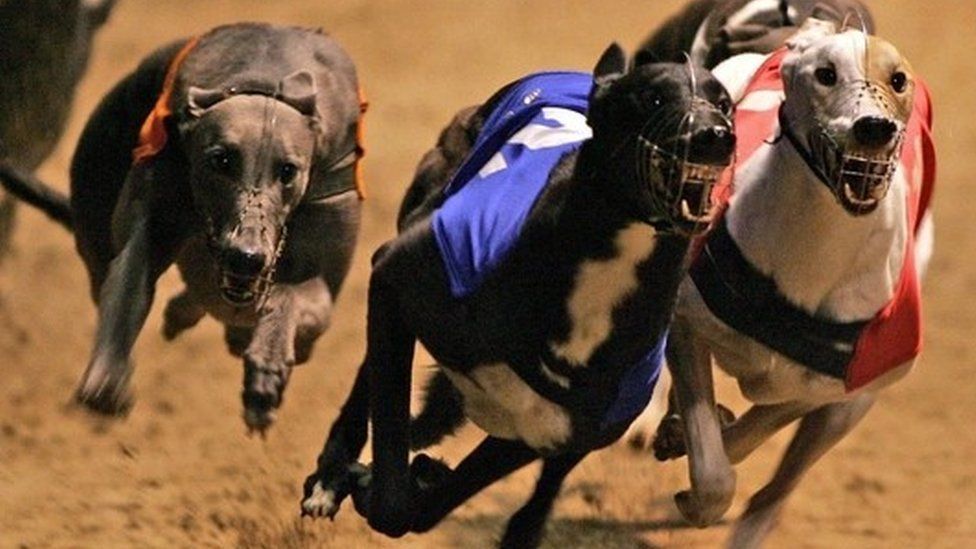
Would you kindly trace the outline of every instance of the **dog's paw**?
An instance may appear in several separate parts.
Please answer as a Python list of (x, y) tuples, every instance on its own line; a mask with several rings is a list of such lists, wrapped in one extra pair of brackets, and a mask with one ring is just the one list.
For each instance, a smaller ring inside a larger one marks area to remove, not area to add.
[(368, 505), (369, 512), (367, 517), (369, 525), (373, 530), (392, 538), (399, 538), (411, 531), (412, 525), (412, 503), (410, 495), (404, 492), (384, 494), (382, 498), (370, 498)]
[(263, 435), (276, 419), (276, 412), (282, 402), (283, 395), (291, 370), (291, 366), (270, 367), (249, 358), (245, 357), (244, 389), (242, 393), (242, 399), (244, 407), (244, 420), (250, 432), (257, 432)]
[[(453, 474), (453, 470), (444, 462), (421, 453), (415, 456), (410, 465), (410, 469), (413, 485), (415, 502), (426, 501), (424, 498), (447, 481), (448, 477)], [(443, 517), (436, 513), (424, 513), (422, 507), (417, 507), (418, 512), (412, 524), (411, 531), (417, 533), (424, 533), (435, 527)]]
[(316, 518), (327, 517), (333, 520), (338, 511), (343, 497), (334, 490), (326, 488), (322, 480), (318, 479), (316, 475), (312, 475), (306, 481), (305, 495), (302, 500), (301, 505), (301, 515)]
[(705, 528), (720, 521), (731, 504), (731, 494), (728, 498), (718, 497), (709, 497), (703, 498), (690, 491), (681, 491), (674, 496), (675, 503), (682, 517), (692, 525), (698, 528)]
[(304, 484), (304, 495), (301, 505), (301, 515), (314, 518), (328, 517), (333, 520), (343, 501), (348, 497), (364, 486), (368, 486), (368, 468), (358, 463), (350, 464), (337, 478), (330, 478), (326, 475), (317, 472), (307, 478)]
[(675, 414), (671, 414), (663, 418), (658, 427), (652, 443), (652, 447), (655, 458), (659, 461), (666, 461), (680, 458), (686, 454), (683, 423), (681, 417)]
[(443, 461), (429, 456), (423, 453), (419, 453), (412, 460), (410, 466), (411, 477), (414, 485), (414, 489), (419, 495), (430, 491), (444, 482), (454, 471)]
[[(666, 461), (676, 459), (686, 455), (686, 450), (682, 418), (674, 413), (661, 419), (653, 440), (652, 447), (655, 458), (660, 461)], [(734, 422), (736, 418), (733, 412), (722, 404), (716, 404), (716, 411), (720, 424), (723, 428)]]
[(736, 472), (730, 468), (723, 468), (721, 472), (717, 466), (713, 472), (705, 478), (700, 479), (693, 490), (688, 490), (677, 493), (674, 498), (675, 503), (682, 516), (693, 525), (699, 528), (707, 527), (721, 520), (732, 504), (736, 483)]
[(107, 367), (98, 363), (93, 363), (86, 372), (75, 394), (75, 401), (95, 413), (112, 416), (124, 416), (130, 411), (133, 401), (128, 384), (130, 375), (128, 366), (113, 368)]

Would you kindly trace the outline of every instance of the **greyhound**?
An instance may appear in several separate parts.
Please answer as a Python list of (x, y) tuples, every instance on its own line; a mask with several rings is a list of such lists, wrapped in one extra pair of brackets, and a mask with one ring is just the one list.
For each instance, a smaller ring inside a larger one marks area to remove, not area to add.
[(710, 69), (730, 57), (743, 53), (768, 54), (782, 46), (816, 10), (818, 19), (840, 22), (854, 13), (866, 32), (874, 32), (874, 21), (866, 7), (859, 0), (693, 0), (680, 12), (672, 17), (657, 31), (644, 41), (635, 56), (638, 63), (660, 61), (682, 61), (688, 54), (693, 62)]
[[(48, 188), (32, 177), (31, 173), (50, 155), (61, 136), (66, 125), (75, 89), (87, 66), (94, 34), (107, 21), (116, 0), (33, 0), (29, 2), (8, 1), (0, 1), (0, 62), (0, 138), (0, 182), (12, 194), (32, 202), (40, 201), (54, 206), (48, 210), (54, 219), (70, 227), (70, 210), (67, 197)], [(0, 192), (0, 254), (7, 249), (14, 222), (15, 203), (10, 195)]]
[(130, 352), (153, 300), (155, 280), (175, 261), (187, 287), (167, 304), (163, 329), (166, 339), (174, 338), (209, 314), (223, 323), (230, 353), (244, 358), (244, 419), (249, 428), (263, 432), (272, 423), (293, 365), (307, 361), (315, 341), (329, 324), (332, 305), (350, 265), (360, 219), (357, 172), (360, 149), (358, 135), (362, 106), (353, 62), (336, 42), (320, 31), (263, 24), (237, 24), (217, 28), (194, 39), (177, 42), (153, 53), (103, 99), (84, 130), (71, 167), (71, 202), (76, 228), (76, 245), (89, 273), (92, 297), (100, 309), (94, 349), (75, 398), (97, 413), (120, 414), (129, 409)]
[[(855, 19), (865, 32), (874, 32), (875, 25), (871, 14), (863, 4), (855, 0), (694, 0), (645, 40), (634, 55), (638, 64), (666, 60), (679, 61), (688, 57), (694, 62), (710, 69), (729, 58), (744, 53), (768, 54), (782, 47), (804, 22), (815, 13), (817, 18), (842, 24), (846, 20)], [(666, 399), (656, 399), (632, 424), (625, 438), (635, 449), (647, 449), (654, 439), (653, 434), (667, 410)], [(670, 377), (665, 369), (655, 390), (664, 393), (670, 385)], [(722, 423), (734, 420), (734, 413), (720, 404), (718, 410)]]
[[(544, 469), (534, 496), (511, 518), (501, 545), (525, 548), (538, 545), (553, 500), (566, 476), (588, 453), (615, 441), (647, 401), (662, 363), (664, 338), (689, 244), (710, 220), (710, 188), (731, 158), (734, 144), (727, 93), (706, 71), (673, 64), (648, 65), (627, 72), (625, 54), (614, 44), (603, 54), (593, 73), (541, 73), (507, 86), (481, 107), (462, 110), (424, 159), (400, 211), (401, 234), (376, 252), (370, 284), (366, 359), (318, 460), (317, 470), (306, 479), (303, 515), (333, 516), (351, 492), (356, 508), (374, 529), (393, 537), (429, 530), (460, 504), (493, 482), (542, 457)], [(463, 413), (489, 434), (454, 470), (422, 453), (408, 463), (411, 362), (417, 338), (431, 351), (462, 400)], [(507, 239), (512, 224), (517, 236), (502, 253), (480, 249), (482, 230)], [(373, 466), (369, 469), (354, 463), (365, 443), (369, 419), (373, 426)], [(538, 180), (520, 160), (524, 155), (548, 160)], [(498, 217), (490, 202), (517, 213)]]
[[(674, 383), (672, 414), (661, 423), (653, 446), (659, 459), (689, 456), (692, 490), (679, 495), (679, 509), (693, 523), (704, 526), (720, 518), (731, 502), (736, 478), (730, 464), (738, 463), (781, 428), (799, 419), (799, 426), (772, 480), (753, 497), (730, 537), (731, 547), (759, 547), (774, 525), (786, 500), (805, 472), (865, 416), (880, 390), (903, 377), (915, 362), (921, 345), (919, 281), (932, 253), (933, 230), (928, 206), (934, 182), (935, 154), (930, 135), (931, 111), (928, 93), (896, 48), (884, 40), (810, 17), (784, 49), (770, 56), (746, 54), (730, 58), (713, 70), (737, 101), (738, 163), (733, 180), (735, 191), (682, 286), (666, 355)], [(741, 417), (722, 427), (716, 413), (711, 376), (712, 359), (737, 380), (742, 393), (755, 404)]]

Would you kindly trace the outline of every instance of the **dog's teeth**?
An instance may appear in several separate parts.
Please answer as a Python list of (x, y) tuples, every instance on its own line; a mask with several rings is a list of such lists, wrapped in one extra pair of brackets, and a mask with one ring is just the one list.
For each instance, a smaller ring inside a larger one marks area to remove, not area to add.
[(872, 197), (876, 200), (882, 200), (887, 192), (887, 187), (884, 185), (878, 185), (873, 188), (872, 193)]

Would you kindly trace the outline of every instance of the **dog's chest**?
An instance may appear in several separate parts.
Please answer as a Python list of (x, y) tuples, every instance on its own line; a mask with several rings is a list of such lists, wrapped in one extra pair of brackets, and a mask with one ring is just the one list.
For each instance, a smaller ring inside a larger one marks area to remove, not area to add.
[(619, 231), (615, 239), (615, 255), (606, 259), (584, 261), (579, 267), (570, 293), (566, 300), (565, 311), (570, 323), (570, 330), (567, 339), (550, 343), (550, 349), (554, 355), (575, 367), (587, 367), (593, 354), (609, 337), (613, 329), (613, 317), (615, 309), (628, 297), (635, 293), (639, 288), (638, 266), (649, 258), (655, 247), (655, 230), (644, 223), (633, 223)]
[[(697, 336), (708, 348), (716, 365), (737, 381), (744, 396), (753, 403), (769, 405), (792, 401), (815, 402), (834, 402), (849, 397), (844, 380), (822, 374), (775, 351), (728, 326), (710, 312), (691, 279), (686, 279), (680, 288), (677, 314), (692, 326)], [(868, 388), (875, 389), (888, 385), (901, 378), (912, 365), (911, 361), (874, 381)]]
[[(615, 252), (611, 257), (584, 261), (579, 265), (571, 290), (562, 306), (570, 326), (568, 337), (547, 343), (552, 354), (573, 368), (586, 368), (596, 350), (613, 335), (615, 309), (639, 289), (638, 266), (649, 258), (654, 248), (654, 229), (644, 224), (635, 223), (620, 230), (615, 237)], [(539, 394), (510, 365), (503, 363), (490, 363), (474, 367), (463, 374), (446, 369), (453, 383), (463, 395), (466, 415), (489, 434), (500, 438), (517, 439), (540, 451), (555, 449), (569, 442), (574, 433), (569, 410)], [(551, 369), (540, 356), (537, 362), (540, 376), (559, 389), (573, 391), (570, 378)]]

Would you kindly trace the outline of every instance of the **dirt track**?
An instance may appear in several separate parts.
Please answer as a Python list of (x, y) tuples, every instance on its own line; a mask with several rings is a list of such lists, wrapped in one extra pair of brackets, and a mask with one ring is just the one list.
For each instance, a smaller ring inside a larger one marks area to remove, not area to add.
[[(490, 2), (353, 0), (268, 2), (253, 0), (192, 2), (176, 0), (124, 0), (97, 41), (92, 65), (80, 91), (68, 136), (40, 174), (64, 189), (73, 142), (99, 97), (144, 55), (165, 41), (225, 22), (249, 19), (297, 23), (328, 28), (356, 58), (370, 99), (367, 172), (370, 188), (361, 247), (331, 331), (320, 341), (312, 361), (295, 373), (279, 422), (266, 441), (246, 438), (240, 416), (240, 364), (226, 353), (217, 325), (209, 320), (171, 345), (159, 336), (161, 303), (180, 287), (173, 272), (163, 277), (155, 309), (137, 345), (136, 408), (124, 422), (98, 421), (66, 405), (87, 359), (95, 318), (81, 264), (67, 234), (35, 213), (22, 208), (13, 253), (0, 270), (0, 547), (306, 547), (488, 547), (530, 489), (535, 469), (522, 472), (481, 494), (432, 533), (393, 542), (375, 534), (348, 508), (333, 523), (298, 520), (300, 486), (346, 393), (363, 348), (364, 302), (368, 253), (392, 234), (395, 209), (417, 160), (456, 109), (482, 99), (500, 85), (528, 71), (543, 68), (589, 68), (607, 43), (615, 38), (630, 49), (681, 2), (502, 0)], [(939, 244), (926, 289), (927, 348), (917, 372), (885, 394), (866, 422), (813, 470), (791, 501), (770, 547), (971, 547), (976, 535), (976, 392), (970, 374), (976, 355), (971, 332), (976, 326), (976, 310), (968, 300), (976, 289), (976, 234), (971, 230), (973, 205), (964, 192), (975, 163), (976, 126), (971, 99), (975, 88), (976, 4), (970, 1), (875, 0), (872, 4), (883, 34), (899, 46), (934, 88), (940, 168), (936, 207)], [(549, 547), (715, 547), (726, 536), (727, 525), (700, 531), (682, 526), (669, 496), (686, 485), (684, 462), (662, 465), (619, 446), (589, 457), (569, 479), (546, 538)], [(769, 475), (786, 439), (779, 436), (739, 470), (739, 495), (732, 516)], [(442, 451), (453, 462), (478, 439), (473, 427)]]

